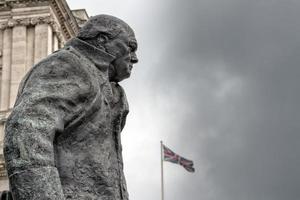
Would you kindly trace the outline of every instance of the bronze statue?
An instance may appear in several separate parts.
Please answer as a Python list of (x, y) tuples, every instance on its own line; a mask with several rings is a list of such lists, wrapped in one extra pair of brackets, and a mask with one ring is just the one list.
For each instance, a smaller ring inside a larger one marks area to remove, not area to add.
[(137, 44), (133, 30), (124, 22), (116, 17), (105, 15), (99, 15), (92, 18), (85, 24), (76, 37), (67, 42), (64, 48), (52, 54), (34, 66), (25, 77), (20, 85), (16, 102), (12, 112), (6, 124), (4, 147), (4, 152), (10, 184), (10, 189), (15, 200), (76, 200), (128, 200), (128, 195), (123, 170), (121, 138), (120, 134), (125, 124), (125, 120), (128, 113), (128, 106), (124, 89), (117, 83), (130, 76), (132, 65), (138, 62), (136, 54)]

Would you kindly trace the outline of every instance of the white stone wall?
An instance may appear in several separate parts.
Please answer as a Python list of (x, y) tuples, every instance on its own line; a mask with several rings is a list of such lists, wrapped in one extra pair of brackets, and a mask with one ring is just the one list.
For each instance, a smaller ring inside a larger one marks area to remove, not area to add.
[(40, 24), (34, 27), (17, 26), (3, 30), (0, 34), (0, 44), (3, 40), (2, 57), (1, 85), (0, 92), (0, 110), (4, 111), (12, 108), (16, 97), (19, 84), (27, 71), (31, 68), (33, 64), (38, 62), (45, 57), (54, 51), (58, 49), (58, 40), (56, 36), (53, 36), (53, 34), (51, 26), (47, 24)]
[[(59, 0), (47, 1), (43, 0), (27, 1), (11, 1), (5, 0), (0, 6), (0, 192), (3, 190), (8, 190), (8, 181), (5, 175), (3, 153), (3, 146), (4, 128), (5, 120), (8, 116), (15, 102), (19, 85), (23, 77), (33, 65), (54, 51), (58, 50), (64, 43), (78, 32), (78, 25), (70, 10), (66, 4), (65, 0)], [(80, 11), (86, 13), (84, 9)]]
[[(2, 22), (8, 24), (0, 29), (0, 191), (4, 190), (8, 190), (8, 181), (6, 177), (3, 177), (3, 168), (2, 170), (3, 160), (2, 155), (5, 120), (9, 114), (11, 109), (14, 105), (18, 90), (19, 85), (23, 77), (33, 65), (51, 53), (59, 48), (61, 40), (53, 27), (53, 21), (51, 21), (49, 15), (39, 17), (35, 16), (32, 19), (32, 16), (28, 19), (24, 18), (20, 21), (13, 20), (9, 17), (6, 23), (3, 19)], [(28, 8), (26, 8), (26, 12), (29, 12)]]

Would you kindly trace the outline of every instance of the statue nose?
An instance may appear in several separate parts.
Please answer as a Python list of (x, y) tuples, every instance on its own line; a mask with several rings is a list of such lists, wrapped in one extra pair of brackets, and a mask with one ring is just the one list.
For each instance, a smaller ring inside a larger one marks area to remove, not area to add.
[(131, 63), (136, 64), (134, 63), (138, 63), (138, 59), (136, 55), (137, 54), (132, 54), (131, 57)]

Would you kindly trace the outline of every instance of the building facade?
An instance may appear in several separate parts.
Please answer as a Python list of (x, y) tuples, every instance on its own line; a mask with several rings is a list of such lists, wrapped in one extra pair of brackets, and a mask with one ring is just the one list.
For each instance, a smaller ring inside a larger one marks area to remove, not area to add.
[(88, 15), (84, 9), (71, 11), (66, 0), (0, 0), (0, 191), (8, 188), (8, 181), (6, 173), (2, 150), (3, 146), (4, 128), (5, 122), (14, 104), (16, 97), (19, 85), (23, 77), (31, 67), (45, 57), (63, 46), (65, 42), (75, 36), (79, 30), (80, 26), (88, 19)]

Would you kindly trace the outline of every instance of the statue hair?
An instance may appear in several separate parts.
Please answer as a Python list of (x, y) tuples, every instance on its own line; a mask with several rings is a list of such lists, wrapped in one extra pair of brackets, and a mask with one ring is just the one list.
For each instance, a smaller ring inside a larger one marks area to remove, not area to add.
[(133, 34), (133, 30), (129, 27), (129, 25), (120, 19), (113, 16), (107, 15), (98, 15), (91, 17), (84, 25), (80, 30), (77, 36), (79, 39), (86, 40), (94, 39), (98, 37), (100, 36), (98, 35), (104, 35), (106, 36), (110, 39), (117, 37), (120, 32), (124, 31), (128, 33), (129, 34)]

